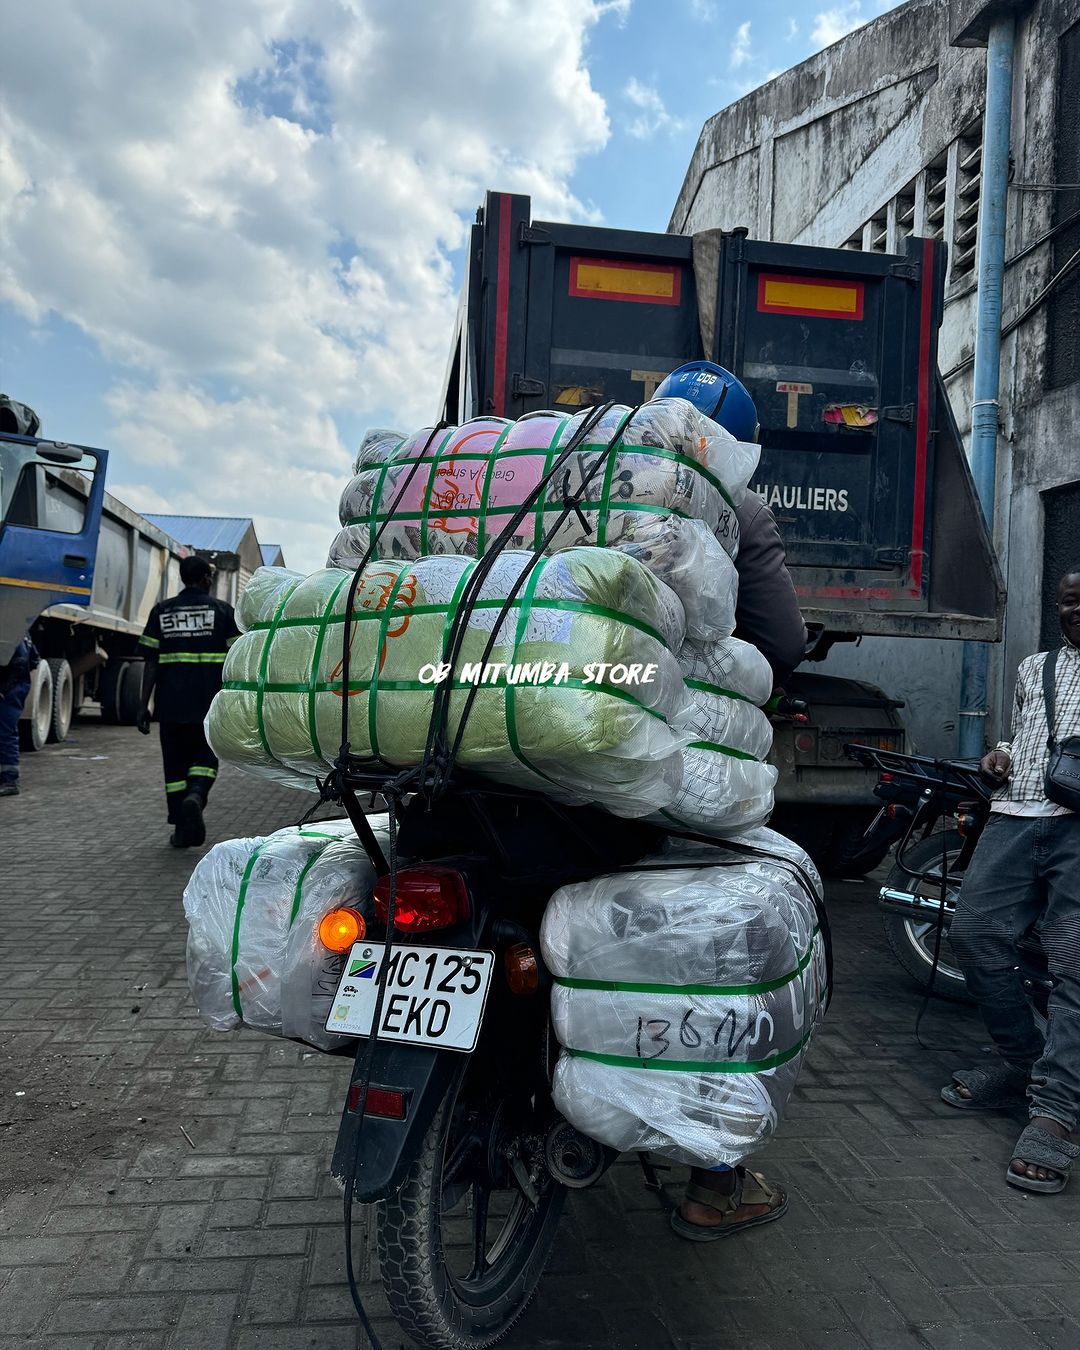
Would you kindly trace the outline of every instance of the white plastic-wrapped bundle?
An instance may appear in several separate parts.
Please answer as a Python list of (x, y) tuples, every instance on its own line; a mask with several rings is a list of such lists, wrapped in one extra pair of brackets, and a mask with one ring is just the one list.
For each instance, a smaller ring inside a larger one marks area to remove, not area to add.
[[(474, 695), (457, 759), (460, 767), (571, 802), (596, 802), (623, 816), (642, 816), (670, 804), (679, 785), (689, 698), (673, 652), (683, 643), (684, 615), (678, 598), (638, 562), (614, 550), (588, 547), (541, 558), (515, 551), (496, 558), (468, 617), (449, 701), (448, 736), (455, 738), (469, 694)], [(327, 569), (304, 580), (292, 573), (260, 568), (242, 596), (237, 619), (245, 633), (229, 650), (222, 687), (208, 715), (208, 736), (220, 757), (254, 773), (309, 787), (330, 768), (341, 740), (343, 621), (351, 574)], [(462, 594), (478, 560), (446, 556), (368, 564), (357, 592), (351, 633), (349, 732), (353, 755), (373, 766), (417, 766), (425, 752), (439, 664), (451, 624), (463, 606)], [(467, 678), (486, 667), (477, 684)]]
[[(795, 1082), (802, 1058), (824, 1006), (825, 966), (814, 901), (797, 869), (782, 859), (750, 860), (722, 847), (688, 851), (648, 866), (560, 889), (548, 905), (542, 928), (543, 955), (554, 976), (551, 1013), (563, 1051), (555, 1072), (555, 1105), (579, 1130), (621, 1151), (647, 1151), (693, 1166), (735, 1165), (760, 1148), (774, 1129)], [(767, 844), (771, 832), (757, 831), (757, 845)]]
[(683, 780), (673, 802), (654, 818), (658, 824), (721, 836), (759, 823), (772, 813), (777, 769), (764, 762), (772, 746), (772, 726), (758, 705), (767, 702), (774, 682), (768, 662), (752, 645), (735, 638), (712, 643), (686, 642), (677, 657), (695, 709), (689, 720), (693, 738), (683, 755)]
[[(616, 404), (593, 426), (516, 528), (508, 548), (538, 547), (553, 528), (546, 552), (591, 545), (615, 548), (641, 561), (682, 599), (691, 635), (712, 640), (732, 632), (737, 578), (731, 559), (738, 547), (737, 510), (757, 461), (760, 447), (739, 442), (683, 399), (660, 399), (635, 410)], [(374, 556), (396, 558), (452, 554), (483, 556), (594, 411), (531, 413), (515, 422), (486, 416), (436, 433), (427, 428), (396, 441), (382, 429), (368, 434), (357, 458), (357, 472), (340, 499), (341, 530), (330, 549), (329, 566), (353, 568), (371, 547)], [(618, 438), (614, 449), (601, 461), (609, 443)], [(566, 505), (581, 493), (572, 510)]]
[[(318, 940), (318, 923), (329, 910), (346, 904), (370, 916), (375, 873), (349, 821), (331, 821), (280, 830), (268, 837), (236, 839), (219, 843), (199, 861), (184, 892), (184, 910), (188, 922), (187, 967), (190, 990), (202, 1017), (214, 1030), (225, 1031), (244, 1025), (270, 1034), (300, 1040), (326, 1050), (345, 1043), (349, 1038), (331, 1035), (323, 1029), (346, 957), (328, 952)], [(386, 816), (369, 818), (377, 835), (386, 843)]]

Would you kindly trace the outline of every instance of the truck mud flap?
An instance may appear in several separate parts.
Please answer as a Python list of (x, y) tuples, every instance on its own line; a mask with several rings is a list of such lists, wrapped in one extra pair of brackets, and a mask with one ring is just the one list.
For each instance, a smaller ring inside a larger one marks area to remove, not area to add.
[(402, 1094), (404, 1119), (366, 1113), (362, 1121), (355, 1108), (358, 1095), (357, 1086), (365, 1043), (360, 1046), (342, 1116), (331, 1167), (333, 1178), (344, 1187), (355, 1165), (355, 1200), (366, 1204), (397, 1192), (441, 1101), (455, 1086), (468, 1065), (469, 1055), (443, 1050), (384, 1042), (376, 1047), (369, 1085), (369, 1094), (382, 1090)]

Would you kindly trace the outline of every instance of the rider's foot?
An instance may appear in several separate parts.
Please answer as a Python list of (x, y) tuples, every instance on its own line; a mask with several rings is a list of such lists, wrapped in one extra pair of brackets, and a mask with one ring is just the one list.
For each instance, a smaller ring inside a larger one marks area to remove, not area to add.
[[(1030, 1179), (1042, 1181), (1055, 1180), (1062, 1174), (1046, 1167), (1030, 1164), (1021, 1159), (1014, 1159), (1010, 1165), (1010, 1171), (1019, 1176), (1026, 1176)], [(1070, 1133), (1060, 1122), (1046, 1117), (1036, 1116), (1031, 1118), (1031, 1124), (1038, 1126), (1058, 1138), (1068, 1139)]]
[[(759, 1217), (770, 1212), (771, 1206), (767, 1203), (741, 1205), (735, 1212), (727, 1216), (715, 1208), (706, 1204), (684, 1199), (680, 1207), (681, 1216), (690, 1223), (705, 1227), (718, 1225), (726, 1220), (729, 1227), (745, 1220)], [(691, 1182), (707, 1190), (713, 1191), (719, 1196), (730, 1196), (735, 1188), (737, 1171), (714, 1172), (706, 1169), (692, 1168), (690, 1178)]]

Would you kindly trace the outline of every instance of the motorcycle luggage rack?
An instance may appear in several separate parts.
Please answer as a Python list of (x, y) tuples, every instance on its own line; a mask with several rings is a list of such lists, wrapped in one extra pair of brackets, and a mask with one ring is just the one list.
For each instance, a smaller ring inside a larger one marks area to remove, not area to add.
[(853, 743), (844, 745), (844, 754), (866, 768), (891, 775), (915, 785), (939, 792), (945, 789), (961, 789), (972, 794), (979, 801), (987, 801), (992, 791), (981, 778), (978, 761), (965, 761), (938, 759)]

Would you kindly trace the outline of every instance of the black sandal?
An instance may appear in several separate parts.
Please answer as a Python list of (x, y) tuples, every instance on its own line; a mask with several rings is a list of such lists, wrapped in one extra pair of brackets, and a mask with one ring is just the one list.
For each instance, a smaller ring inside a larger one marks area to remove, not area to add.
[[(1006, 1172), (1006, 1180), (1015, 1187), (1041, 1193), (1058, 1193), (1066, 1188), (1071, 1166), (1080, 1154), (1080, 1146), (1067, 1139), (1054, 1135), (1041, 1126), (1029, 1124), (1018, 1138), (1009, 1167)], [(1019, 1161), (1057, 1173), (1057, 1177), (1042, 1180), (1012, 1171), (1011, 1162)]]
[[(951, 1083), (942, 1088), (940, 1095), (942, 1100), (956, 1109), (979, 1112), (986, 1111), (1009, 1110), (1025, 1104), (1028, 1076), (1026, 1072), (1004, 1064), (991, 1067), (957, 1071), (953, 1074)], [(970, 1096), (965, 1098), (956, 1091), (957, 1086), (968, 1088)]]

